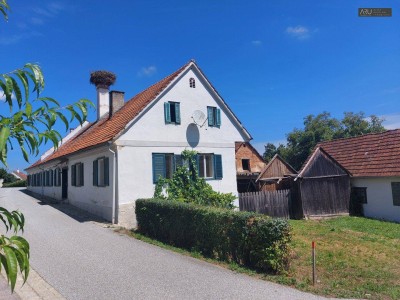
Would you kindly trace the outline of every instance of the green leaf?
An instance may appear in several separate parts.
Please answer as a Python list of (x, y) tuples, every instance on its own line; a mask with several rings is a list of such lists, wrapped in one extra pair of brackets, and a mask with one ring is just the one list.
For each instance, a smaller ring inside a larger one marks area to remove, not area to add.
[(25, 113), (28, 119), (29, 117), (30, 119), (32, 112), (32, 105), (28, 102), (27, 101), (25, 108)]
[(27, 162), (29, 162), (29, 156), (24, 146), (22, 145), (24, 144), (20, 144), (20, 147), (23, 154), (24, 160)]
[(11, 94), (13, 92), (8, 90), (8, 86), (1, 80), (0, 81), (0, 87), (3, 91), (3, 96), (4, 94), (6, 98), (6, 102), (9, 104), (10, 110), (11, 111), (12, 111), (13, 103), (12, 104), (12, 99)]
[(28, 101), (29, 93), (29, 82), (27, 77), (24, 71), (25, 70), (17, 70), (15, 74), (20, 80), (21, 81), (24, 88), (25, 94), (25, 101)]
[(15, 285), (17, 276), (18, 268), (18, 262), (13, 248), (9, 246), (3, 246), (3, 250), (6, 261), (7, 278), (11, 286), (11, 290), (13, 293)]
[(58, 101), (52, 98), (48, 97), (39, 97), (41, 98), (36, 99), (41, 101), (44, 102), (50, 102), (54, 103), (58, 108), (60, 106)]
[(63, 122), (65, 124), (66, 130), (67, 131), (69, 127), (69, 123), (65, 116), (60, 112), (56, 112), (57, 115)]
[(10, 128), (8, 127), (2, 127), (0, 131), (0, 152), (4, 151), (6, 144), (7, 141), (10, 135)]
[(16, 81), (14, 78), (10, 77), (10, 79), (12, 83), (12, 88), (14, 92), (18, 105), (19, 108), (21, 108), (22, 104), (22, 94), (17, 82)]

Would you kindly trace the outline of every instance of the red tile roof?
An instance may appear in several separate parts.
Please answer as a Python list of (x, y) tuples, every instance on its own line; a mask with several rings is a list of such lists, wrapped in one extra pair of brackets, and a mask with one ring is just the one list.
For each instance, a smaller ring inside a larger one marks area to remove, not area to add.
[(29, 169), (58, 158), (61, 158), (73, 153), (96, 146), (106, 143), (111, 140), (116, 136), (149, 104), (190, 64), (190, 62), (183, 66), (178, 70), (135, 96), (125, 103), (126, 104), (110, 118), (107, 116), (88, 126), (79, 134), (58, 148), (55, 152), (44, 159), (36, 162), (26, 169)]
[(26, 174), (21, 172), (17, 170), (15, 171), (12, 172), (12, 173), (18, 176), (21, 180), (25, 180), (27, 179), (27, 175)]
[(400, 176), (400, 129), (384, 131), (383, 133), (369, 134), (351, 138), (339, 139), (321, 143), (317, 145), (321, 147), (331, 156), (352, 174), (353, 177), (369, 177)]

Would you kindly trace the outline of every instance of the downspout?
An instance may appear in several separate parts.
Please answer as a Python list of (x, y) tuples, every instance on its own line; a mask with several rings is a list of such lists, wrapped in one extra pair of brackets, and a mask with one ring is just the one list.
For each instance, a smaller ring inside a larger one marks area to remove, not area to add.
[(111, 149), (113, 143), (109, 142), (110, 144), (109, 150), (113, 155), (113, 168), (112, 173), (113, 183), (112, 187), (113, 191), (112, 202), (112, 224), (117, 224), (118, 222), (118, 216), (116, 210), (117, 210), (118, 192), (118, 180), (116, 176), (116, 175), (117, 156), (116, 152)]

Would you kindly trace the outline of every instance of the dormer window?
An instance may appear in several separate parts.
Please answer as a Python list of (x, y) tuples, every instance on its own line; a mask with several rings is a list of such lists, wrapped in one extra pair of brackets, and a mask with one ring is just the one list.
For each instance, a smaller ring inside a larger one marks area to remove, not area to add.
[(194, 78), (190, 78), (189, 81), (190, 88), (195, 88), (195, 79)]

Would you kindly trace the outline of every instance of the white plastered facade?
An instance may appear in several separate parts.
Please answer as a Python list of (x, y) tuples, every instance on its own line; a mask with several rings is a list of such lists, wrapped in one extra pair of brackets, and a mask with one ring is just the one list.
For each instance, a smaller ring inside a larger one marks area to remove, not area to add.
[(363, 204), (364, 216), (376, 219), (381, 219), (385, 220), (390, 221), (400, 222), (400, 206), (393, 205), (392, 182), (400, 182), (400, 177), (356, 177), (351, 180), (353, 187), (362, 187), (366, 188), (367, 198), (367, 203)]
[[(221, 155), (223, 175), (221, 179), (211, 179), (206, 181), (217, 191), (237, 194), (235, 158), (235, 141), (248, 141), (251, 137), (219, 96), (209, 84), (207, 80), (194, 64), (189, 64), (185, 70), (133, 120), (126, 126), (125, 130), (108, 145), (68, 156), (67, 162), (69, 173), (68, 199), (69, 203), (100, 216), (109, 221), (116, 222), (127, 227), (136, 227), (136, 222), (134, 212), (134, 204), (137, 199), (152, 197), (154, 192), (152, 157), (152, 153), (162, 153), (179, 154), (186, 149), (194, 150), (200, 153)], [(103, 156), (109, 157), (109, 171), (110, 185), (106, 187), (93, 186), (93, 160)], [(221, 109), (221, 127), (210, 127), (207, 122), (201, 127), (194, 124), (192, 117), (194, 111), (198, 110), (207, 115), (207, 106), (215, 107)], [(180, 102), (180, 124), (166, 124), (164, 116), (164, 102)], [(79, 162), (84, 163), (84, 186), (79, 187), (71, 186), (71, 166)], [(61, 200), (61, 187), (28, 187), (34, 192)], [(191, 88), (189, 84), (190, 77), (195, 79), (195, 88)], [(37, 172), (38, 168), (28, 169), (28, 175)], [(42, 170), (51, 166), (41, 165)], [(115, 165), (115, 181), (112, 175)]]

